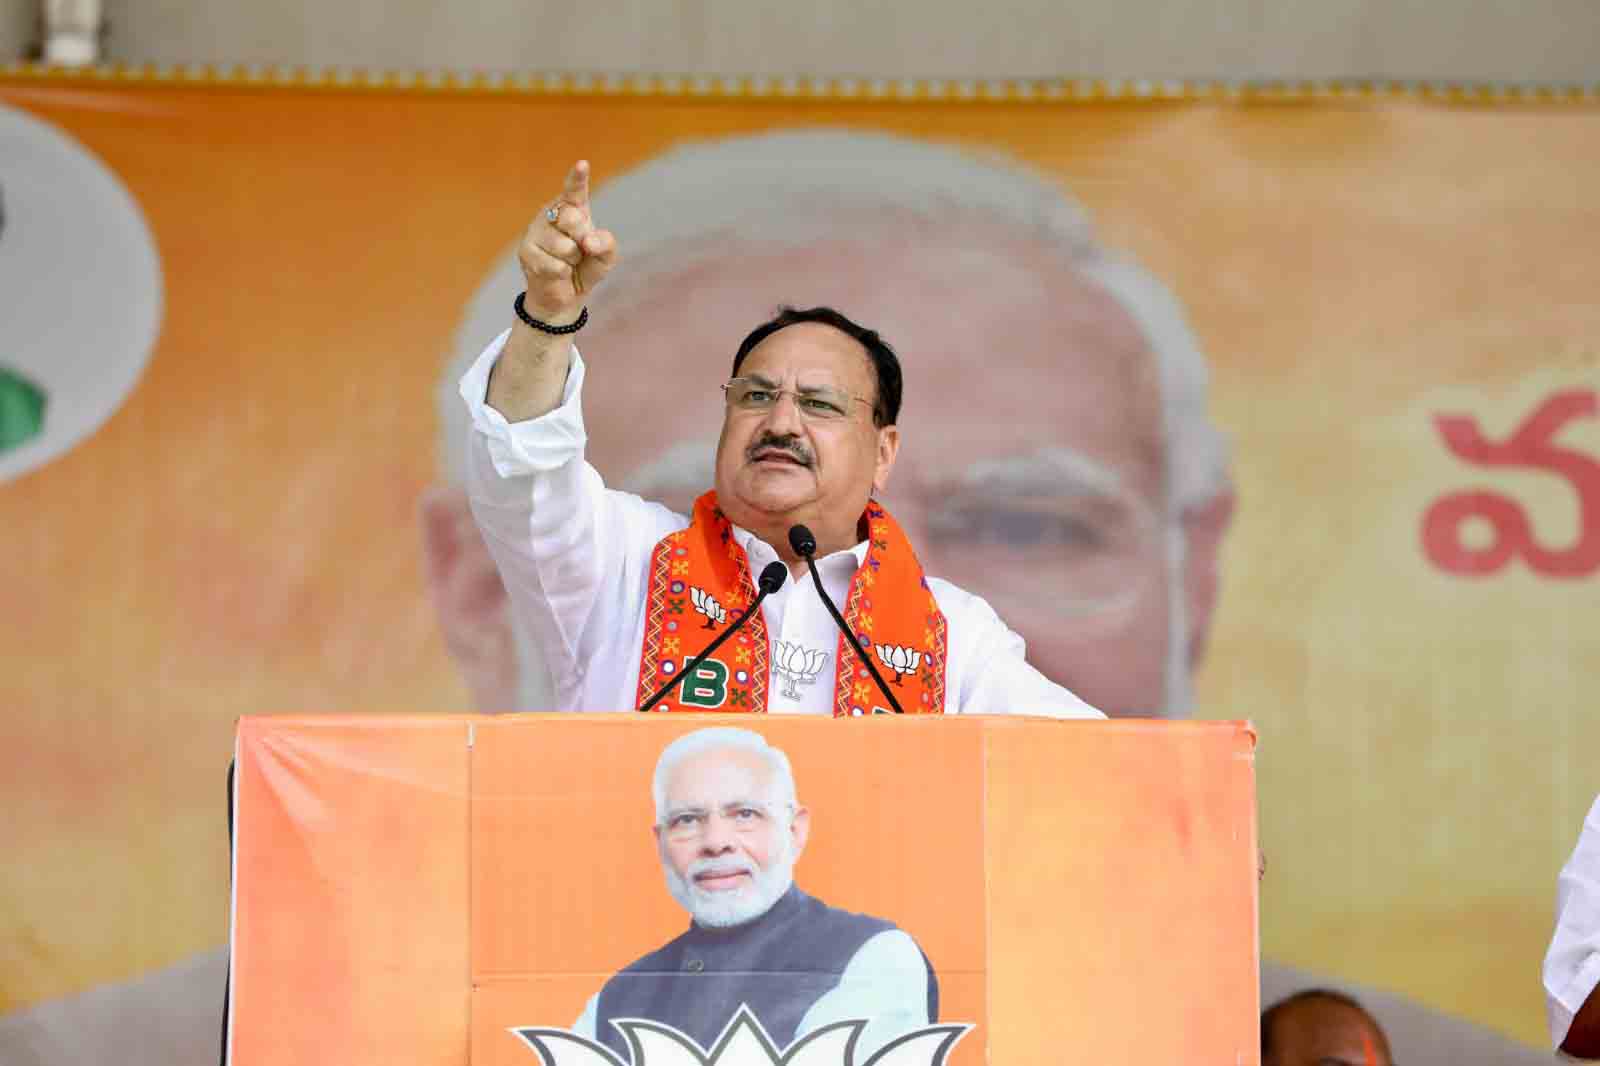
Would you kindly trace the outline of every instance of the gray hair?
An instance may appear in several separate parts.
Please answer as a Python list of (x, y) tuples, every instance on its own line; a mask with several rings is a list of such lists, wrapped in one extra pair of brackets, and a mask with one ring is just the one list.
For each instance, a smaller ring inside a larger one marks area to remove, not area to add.
[[(1227, 444), (1209, 419), (1207, 364), (1178, 302), (1164, 285), (1130, 259), (1114, 254), (1099, 243), (1085, 212), (1060, 185), (998, 157), (980, 158), (971, 151), (887, 134), (837, 130), (805, 130), (687, 143), (605, 183), (593, 198), (595, 217), (623, 239), (628, 261), (595, 296), (596, 309), (618, 314), (650, 292), (658, 279), (694, 267), (696, 248), (707, 258), (726, 255), (731, 243), (771, 250), (802, 246), (831, 237), (858, 238), (874, 226), (966, 220), (1038, 240), (1055, 249), (1068, 267), (1102, 288), (1131, 316), (1157, 360), (1162, 397), (1169, 507), (1176, 515), (1208, 501), (1227, 486)], [(445, 473), (455, 482), (463, 479), (468, 423), (455, 383), (488, 340), (504, 329), (513, 297), (524, 286), (513, 248), (478, 290), (458, 331), (455, 361), (439, 387)]]
[(795, 783), (789, 759), (782, 750), (772, 745), (760, 734), (750, 730), (733, 727), (710, 727), (690, 732), (674, 741), (665, 748), (658, 759), (653, 777), (652, 788), (657, 824), (665, 822), (667, 806), (667, 783), (673, 770), (685, 760), (710, 751), (741, 751), (756, 754), (766, 762), (773, 774), (773, 799), (778, 806), (796, 807), (798, 803)]

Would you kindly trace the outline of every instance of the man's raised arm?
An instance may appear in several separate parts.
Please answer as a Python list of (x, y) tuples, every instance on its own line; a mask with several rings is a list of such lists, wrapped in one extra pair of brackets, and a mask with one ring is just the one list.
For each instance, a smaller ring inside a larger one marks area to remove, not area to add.
[(616, 240), (610, 232), (595, 228), (590, 215), (589, 164), (581, 159), (569, 171), (560, 196), (544, 207), (529, 226), (517, 252), (526, 287), (519, 316), (490, 376), (486, 403), (512, 423), (538, 418), (559, 406), (571, 360), (573, 328), (583, 313), (584, 296), (599, 284), (617, 261)]

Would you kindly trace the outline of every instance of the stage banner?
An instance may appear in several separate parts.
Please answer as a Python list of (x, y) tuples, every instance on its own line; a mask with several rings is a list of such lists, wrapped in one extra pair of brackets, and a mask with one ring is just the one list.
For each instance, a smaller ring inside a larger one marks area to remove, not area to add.
[(0, 75), (0, 698), (0, 831), (9, 861), (0, 899), (0, 1015), (198, 961), (220, 980), (229, 888), (222, 782), (238, 719), (257, 714), (473, 712), (549, 706), (550, 679), (517, 631), (458, 484), (464, 421), (453, 379), (512, 319), (516, 241), (579, 157), (593, 164), (596, 223), (615, 230), (623, 256), (581, 332), (589, 458), (611, 485), (681, 506), (708, 485), (731, 357), (744, 333), (783, 304), (832, 304), (884, 333), (906, 366), (901, 453), (884, 496), (928, 570), (985, 597), (1027, 641), (1031, 662), (1112, 715), (1252, 721), (1260, 736), (1262, 972), (1402, 995), (1420, 1010), (1535, 1045), (1544, 1040), (1538, 964), (1551, 930), (1554, 878), (1600, 785), (1600, 723), (1587, 692), (1600, 641), (1600, 307), (1599, 106), (1592, 100), (1443, 92), (1167, 93), (1140, 100), (1012, 87), (473, 81), (10, 71)]
[[(985, 1062), (1256, 1062), (1254, 735), (1235, 723), (1072, 723), (1008, 718), (824, 720), (789, 716), (249, 717), (239, 727), (229, 1057), (235, 1063), (473, 1063), (479, 1066), (980, 1066)], [(1163, 1003), (1161, 1026), (1146, 1025), (1151, 999)]]

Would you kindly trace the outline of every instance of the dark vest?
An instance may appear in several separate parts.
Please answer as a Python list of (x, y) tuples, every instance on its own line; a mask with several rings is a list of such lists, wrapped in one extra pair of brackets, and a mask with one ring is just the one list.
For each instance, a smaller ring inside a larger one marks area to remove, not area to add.
[[(792, 886), (764, 915), (741, 926), (715, 930), (692, 924), (687, 932), (619, 972), (600, 990), (596, 1018), (596, 1038), (627, 1062), (627, 1042), (611, 1023), (613, 1019), (644, 1018), (674, 1027), (708, 1050), (742, 1003), (749, 1006), (780, 1051), (793, 1042), (798, 1024), (814, 1003), (837, 985), (841, 972), (869, 938), (897, 927), (885, 920), (832, 908)], [(937, 984), (929, 965), (929, 1020), (937, 1018)]]

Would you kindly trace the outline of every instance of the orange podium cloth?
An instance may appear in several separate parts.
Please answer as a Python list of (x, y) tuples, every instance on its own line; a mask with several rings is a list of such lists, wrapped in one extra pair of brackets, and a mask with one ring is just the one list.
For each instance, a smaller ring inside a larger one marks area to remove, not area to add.
[(939, 1023), (972, 1026), (948, 1053), (950, 1065), (1256, 1063), (1258, 1032), (1254, 731), (1244, 723), (1068, 722), (1026, 718), (874, 718), (843, 720), (767, 716), (526, 715), (245, 717), (238, 729), (229, 1054), (241, 1066), (296, 1063), (551, 1066), (513, 1028), (568, 1028), (610, 975), (683, 931), (687, 916), (666, 890), (655, 839), (651, 777), (662, 748), (684, 733), (714, 725), (754, 729), (788, 754), (811, 835), (794, 871), (796, 885), (834, 907), (886, 918), (916, 938), (940, 980)]

